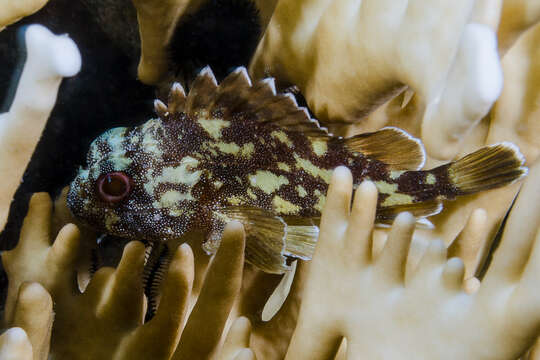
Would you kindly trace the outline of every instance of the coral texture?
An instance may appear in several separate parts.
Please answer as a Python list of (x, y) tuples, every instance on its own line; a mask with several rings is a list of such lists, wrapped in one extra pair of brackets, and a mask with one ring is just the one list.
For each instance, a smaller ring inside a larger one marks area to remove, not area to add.
[(15, 309), (12, 320), (4, 325), (10, 327), (0, 337), (0, 358), (4, 359), (37, 360), (44, 360), (48, 358), (53, 317), (53, 303), (50, 295), (39, 283), (24, 283), (20, 286), (16, 302)]
[(414, 271), (405, 273), (408, 250), (414, 227), (414, 218), (405, 212), (396, 219), (384, 248), (377, 257), (372, 254), (371, 237), (377, 193), (375, 186), (366, 181), (357, 189), (351, 211), (352, 178), (347, 168), (338, 168), (334, 173), (326, 207), (321, 220), (321, 231), (305, 290), (298, 323), (286, 359), (327, 359), (334, 355), (342, 336), (347, 338), (347, 358), (428, 359), (502, 359), (517, 358), (535, 341), (540, 317), (538, 278), (540, 264), (540, 193), (538, 189), (540, 167), (535, 165), (510, 215), (502, 237), (501, 245), (484, 280), (476, 292), (468, 295), (463, 288), (464, 264), (458, 257), (447, 260), (446, 246), (440, 241), (433, 241)]
[(168, 69), (168, 55), (166, 49), (170, 41), (176, 25), (181, 17), (186, 14), (195, 10), (200, 4), (202, 0), (168, 0), (164, 1), (156, 0), (132, 0), (137, 12), (141, 44), (141, 55), (138, 70), (138, 76), (139, 80), (146, 84), (153, 85), (164, 79)]
[(333, 1), (300, 1), (280, 0), (277, 5), (271, 21), (251, 63), (250, 70), (255, 77), (274, 76), (283, 83), (297, 85), (317, 118), (323, 121), (342, 122), (356, 122), (407, 86), (417, 93), (422, 102), (422, 138), (432, 156), (447, 159), (452, 158), (461, 139), (486, 113), (499, 94), (502, 85), (500, 64), (496, 50), (495, 34), (491, 26), (472, 22), (476, 11), (486, 10), (480, 4), (475, 10), (473, 1), (382, 1), (378, 0), (357, 2), (347, 0)]
[[(144, 304), (142, 278), (145, 250), (141, 242), (131, 242), (125, 248), (121, 261), (116, 269), (104, 267), (97, 271), (83, 293), (79, 291), (76, 278), (75, 264), (79, 253), (79, 233), (77, 227), (71, 224), (64, 226), (51, 244), (51, 230), (52, 202), (47, 194), (39, 193), (32, 197), (17, 247), (2, 254), (2, 262), (10, 280), (5, 315), (8, 324), (25, 325), (24, 316), (17, 301), (17, 295), (29, 280), (39, 282), (50, 292), (55, 303), (55, 319), (52, 329), (51, 355), (59, 358), (82, 359), (108, 358), (121, 359), (179, 359), (208, 358), (219, 350), (223, 329), (241, 285), (243, 262), (244, 238), (242, 227), (237, 223), (230, 224), (226, 229), (222, 243), (205, 276), (201, 291), (185, 325), (184, 321), (189, 305), (190, 294), (193, 281), (194, 263), (191, 248), (186, 244), (179, 247), (172, 258), (162, 289), (161, 301), (154, 318), (143, 324)], [(223, 359), (234, 359), (233, 355), (242, 359), (252, 355), (248, 347), (249, 326), (243, 318), (233, 329), (225, 346)], [(37, 337), (34, 332), (49, 331), (52, 318), (49, 314), (48, 325), (29, 332), (30, 339)], [(41, 355), (47, 349), (44, 343), (36, 341)], [(206, 336), (201, 337), (199, 332), (202, 327), (206, 328)], [(47, 312), (40, 310), (40, 316), (46, 316)]]
[(24, 0), (16, 1), (6, 0), (2, 0), (0, 3), (0, 8), (3, 10), (0, 14), (0, 31), (6, 26), (16, 22), (16, 21), (37, 11), (43, 7), (49, 0)]
[(25, 34), (26, 51), (27, 55), (22, 74), (19, 80), (14, 99), (8, 112), (0, 115), (0, 174), (4, 180), (0, 194), (0, 228), (4, 227), (7, 217), (11, 200), (17, 188), (56, 101), (57, 92), (63, 77), (73, 76), (78, 72), (81, 66), (81, 57), (78, 49), (74, 42), (67, 36), (56, 36), (43, 26), (33, 25), (27, 28)]
[[(280, 277), (261, 273), (243, 262), (243, 242), (240, 228), (233, 224), (213, 261), (198, 249), (183, 245), (174, 253), (163, 283), (157, 315), (145, 324), (142, 282), (144, 247), (138, 242), (129, 243), (117, 268), (101, 268), (82, 294), (75, 278), (89, 247), (74, 224), (62, 227), (70, 217), (60, 199), (52, 212), (51, 199), (43, 193), (33, 196), (17, 247), (1, 255), (9, 280), (4, 326), (11, 328), (0, 337), (0, 359), (47, 359), (50, 337), (52, 333), (51, 355), (62, 358), (247, 359), (312, 359), (332, 357), (344, 338), (339, 356), (343, 359), (360, 357), (469, 358), (516, 358), (534, 343), (540, 318), (538, 291), (540, 204), (538, 188), (540, 172), (538, 163), (533, 168), (505, 225), (501, 243), (491, 261), (492, 242), (521, 184), (457, 201), (432, 220), (436, 229), (413, 231), (412, 218), (402, 214), (389, 232), (372, 228), (373, 200), (377, 195), (367, 182), (358, 189), (352, 214), (348, 209), (352, 186), (346, 170), (338, 169), (323, 218), (320, 242), (312, 264), (303, 263), (276, 289)], [(318, 118), (331, 121), (358, 121), (352, 132), (375, 130), (386, 125), (396, 125), (425, 140), (431, 165), (494, 142), (513, 140), (521, 149), (529, 165), (534, 163), (540, 152), (538, 102), (540, 7), (536, 0), (461, 1), (302, 1), (256, 2), (269, 25), (250, 68), (256, 76), (276, 75), (283, 85), (298, 84)], [(0, 145), (3, 155), (0, 171), (5, 181), (0, 196), (0, 219), (4, 224), (12, 197), (56, 99), (61, 76), (77, 73), (81, 57), (67, 37), (54, 37), (38, 26), (27, 32), (28, 59), (10, 112), (0, 116), (2, 123)], [(139, 68), (139, 79), (152, 85), (163, 79), (167, 65), (165, 49), (177, 21), (199, 2), (134, 0), (138, 13), (143, 51)], [(82, 229), (84, 238), (95, 243), (95, 234)], [(537, 344), (528, 357), (540, 358)], [(58, 54), (67, 49), (64, 63), (60, 65)], [(43, 2), (30, 6), (34, 12)], [(386, 100), (386, 104), (363, 118)], [(53, 325), (53, 300), (56, 318)]]
[[(506, 37), (513, 21), (521, 36), (517, 39), (517, 31), (513, 36), (513, 40), (499, 46), (500, 53), (504, 55), (502, 62), (504, 77), (504, 87), (500, 96), (488, 114), (463, 139), (458, 156), (475, 150), (485, 145), (503, 141), (511, 141), (518, 145), (525, 157), (528, 164), (535, 163), (539, 152), (538, 131), (540, 120), (537, 108), (538, 85), (537, 74), (539, 67), (536, 58), (539, 28), (534, 2), (520, 2), (504, 1), (502, 8), (498, 35), (500, 39)], [(447, 205), (445, 211), (431, 219), (435, 226), (434, 230), (417, 230), (411, 252), (420, 255), (433, 239), (441, 238), (448, 244), (454, 239), (465, 225), (470, 215), (477, 209), (486, 209), (485, 232), (485, 240), (481, 242), (477, 261), (478, 271), (468, 263), (468, 272), (483, 272), (483, 264), (502, 221), (518, 191), (519, 184), (508, 187), (461, 199)], [(417, 94), (404, 93), (385, 104), (352, 129), (351, 134), (361, 131), (374, 130), (387, 125), (399, 126), (416, 136), (420, 136), (424, 109)], [(427, 167), (439, 164), (428, 150)], [(529, 8), (527, 16), (522, 12)], [(496, 27), (498, 21), (489, 26)], [(439, 146), (445, 146), (442, 141)]]

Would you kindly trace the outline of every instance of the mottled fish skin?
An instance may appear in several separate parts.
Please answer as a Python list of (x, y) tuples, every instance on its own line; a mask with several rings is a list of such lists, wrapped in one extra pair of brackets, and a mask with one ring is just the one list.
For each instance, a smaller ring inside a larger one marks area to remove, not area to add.
[[(345, 150), (338, 142), (321, 140), (313, 141), (299, 134), (267, 124), (259, 124), (248, 119), (229, 121), (203, 114), (194, 119), (184, 114), (171, 114), (165, 119), (153, 119), (138, 127), (111, 129), (92, 142), (88, 156), (89, 170), (81, 170), (71, 187), (70, 202), (73, 213), (103, 231), (120, 236), (162, 238), (176, 237), (194, 227), (210, 229), (209, 217), (212, 210), (230, 206), (244, 205), (263, 208), (281, 216), (319, 217), (325, 201), (325, 195), (333, 168), (342, 164), (355, 169), (355, 177), (384, 181), (387, 170), (383, 163)], [(112, 207), (95, 195), (95, 183), (99, 175), (121, 170), (133, 179), (134, 186), (128, 200)]]
[[(73, 214), (91, 226), (104, 232), (124, 237), (151, 240), (178, 238), (190, 230), (201, 230), (208, 234), (222, 228), (224, 220), (215, 218), (220, 209), (236, 207), (261, 209), (287, 222), (302, 219), (316, 219), (320, 217), (333, 169), (341, 164), (351, 168), (355, 186), (368, 179), (374, 182), (379, 191), (377, 220), (382, 223), (391, 221), (399, 211), (410, 210), (417, 216), (428, 216), (441, 211), (440, 200), (503, 185), (521, 178), (526, 172), (518, 150), (512, 145), (504, 144), (486, 148), (463, 159), (428, 171), (416, 171), (423, 163), (423, 149), (417, 140), (400, 130), (394, 128), (346, 139), (332, 137), (313, 124), (304, 110), (299, 110), (294, 101), (283, 95), (276, 95), (272, 83), (265, 80), (252, 86), (243, 70), (232, 74), (218, 87), (209, 70), (203, 70), (187, 98), (179, 85), (174, 85), (168, 105), (156, 100), (158, 117), (136, 127), (110, 129), (91, 143), (87, 158), (88, 169), (81, 169), (71, 185), (67, 201)], [(131, 180), (131, 190), (125, 199), (113, 204), (99, 196), (96, 185), (100, 176), (120, 171)], [(416, 151), (418, 159), (403, 168), (389, 162), (394, 158), (407, 158), (395, 149), (396, 143), (374, 144), (376, 139), (387, 139), (396, 138)], [(488, 163), (486, 174), (476, 170), (480, 164)], [(264, 121), (265, 117), (281, 119), (277, 121)], [(384, 154), (387, 148), (397, 154)], [(382, 162), (379, 158), (387, 159), (388, 163)], [(205, 106), (205, 100), (213, 105)]]

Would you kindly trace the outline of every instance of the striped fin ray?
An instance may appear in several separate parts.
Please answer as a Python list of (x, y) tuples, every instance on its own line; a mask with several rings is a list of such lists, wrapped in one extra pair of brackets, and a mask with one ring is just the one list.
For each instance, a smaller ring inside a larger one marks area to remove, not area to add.
[(437, 200), (430, 200), (432, 201), (427, 201), (415, 203), (402, 204), (389, 206), (381, 206), (377, 208), (376, 217), (376, 223), (387, 225), (391, 225), (396, 217), (402, 212), (410, 212), (414, 216), (419, 219), (435, 215), (441, 212), (443, 208), (443, 206), (441, 202)]
[(420, 140), (413, 137), (405, 131), (395, 127), (385, 127), (378, 131), (370, 133), (364, 133), (343, 140), (345, 146), (354, 152), (358, 152), (383, 162), (388, 165), (391, 169), (398, 170), (418, 170), (422, 168), (425, 162), (426, 156), (424, 148)]
[[(448, 179), (455, 189), (451, 196), (470, 194), (506, 185), (514, 182), (520, 179), (526, 175), (528, 170), (524, 165), (525, 159), (517, 147), (513, 143), (507, 142), (496, 144), (484, 147), (458, 160), (440, 168), (447, 168), (448, 174)], [(438, 168), (432, 170), (436, 172)]]
[(269, 273), (281, 274), (291, 269), (287, 262), (288, 257), (298, 258), (306, 260), (312, 257), (318, 236), (318, 227), (314, 225), (288, 225), (283, 219), (264, 209), (244, 206), (223, 208), (216, 211), (215, 216), (225, 221), (237, 220), (243, 224), (246, 232), (246, 246), (245, 255), (246, 261)]

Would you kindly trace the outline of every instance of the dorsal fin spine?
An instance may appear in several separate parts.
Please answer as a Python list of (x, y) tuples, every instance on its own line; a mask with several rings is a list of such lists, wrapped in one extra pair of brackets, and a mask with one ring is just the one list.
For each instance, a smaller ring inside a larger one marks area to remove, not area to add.
[(196, 117), (201, 111), (209, 113), (219, 110), (216, 114), (220, 114), (224, 117), (230, 117), (236, 114), (249, 117), (260, 123), (271, 123), (292, 132), (297, 131), (311, 138), (320, 137), (328, 138), (329, 134), (326, 128), (320, 126), (319, 122), (311, 117), (307, 108), (299, 106), (294, 95), (290, 93), (278, 93), (276, 89), (275, 80), (271, 78), (260, 79), (255, 85), (251, 79), (246, 68), (242, 66), (237, 68), (218, 84), (210, 66), (205, 66), (199, 73), (193, 82), (192, 88), (187, 95), (179, 83), (174, 83), (171, 88), (168, 101), (168, 110), (164, 111), (165, 106), (160, 105), (155, 109), (163, 114), (167, 112), (172, 113), (184, 112)]

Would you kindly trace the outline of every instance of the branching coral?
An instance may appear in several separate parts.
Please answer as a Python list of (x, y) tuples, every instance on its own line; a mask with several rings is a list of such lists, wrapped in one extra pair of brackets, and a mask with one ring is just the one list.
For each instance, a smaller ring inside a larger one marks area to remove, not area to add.
[(141, 45), (141, 55), (138, 70), (138, 74), (139, 80), (146, 84), (153, 85), (164, 79), (168, 69), (168, 56), (166, 48), (170, 41), (175, 27), (181, 16), (193, 11), (201, 4), (202, 0), (169, 0), (165, 1), (153, 0), (132, 0), (137, 12)]
[(0, 358), (8, 360), (33, 360), (32, 350), (32, 346), (24, 330), (18, 327), (14, 327), (9, 329), (0, 336)]
[(11, 200), (15, 192), (56, 101), (56, 97), (60, 83), (63, 77), (72, 76), (78, 72), (81, 66), (81, 58), (77, 46), (68, 36), (56, 36), (44, 27), (39, 25), (31, 25), (26, 30), (25, 37), (27, 57), (13, 102), (8, 112), (0, 115), (0, 151), (2, 155), (0, 163), (0, 174), (4, 180), (0, 194), (0, 228), (4, 227), (7, 217)]
[(526, 30), (540, 21), (540, 4), (534, 0), (506, 0), (503, 3), (501, 20), (498, 33), (501, 52), (506, 52), (519, 37)]
[(77, 228), (73, 225), (67, 225), (58, 234), (55, 241), (51, 245), (51, 220), (52, 204), (48, 194), (40, 193), (34, 195), (30, 201), (28, 214), (25, 219), (21, 231), (19, 242), (13, 250), (2, 253), (2, 261), (9, 280), (8, 294), (5, 307), (5, 318), (9, 324), (13, 319), (16, 299), (20, 287), (24, 282), (31, 281), (40, 283), (49, 291), (58, 307), (63, 306), (65, 299), (70, 297), (73, 292), (72, 285), (76, 276), (72, 270), (76, 259), (79, 245), (78, 237), (79, 233)]
[[(78, 253), (78, 229), (72, 224), (64, 226), (51, 246), (51, 214), (52, 204), (48, 195), (42, 193), (33, 195), (21, 232), (21, 238), (16, 248), (2, 254), (2, 260), (10, 281), (6, 306), (6, 318), (8, 323), (18, 324), (20, 315), (16, 306), (16, 295), (25, 281), (39, 281), (51, 293), (56, 305), (51, 350), (51, 354), (60, 358), (107, 358), (122, 359), (165, 359), (208, 358), (214, 354), (219, 347), (224, 327), (241, 284), (243, 261), (244, 237), (241, 225), (237, 223), (227, 227), (220, 247), (208, 270), (198, 300), (184, 328), (183, 321), (187, 311), (193, 279), (193, 255), (188, 245), (182, 245), (176, 250), (163, 285), (161, 300), (155, 317), (147, 323), (142, 324), (144, 311), (143, 300), (142, 275), (145, 249), (141, 242), (129, 242), (116, 270), (105, 267), (97, 271), (83, 294), (79, 292), (75, 275), (75, 263)], [(251, 353), (243, 348), (247, 348), (245, 333), (250, 331), (243, 319), (229, 337), (226, 359), (237, 355), (248, 359)], [(198, 336), (202, 323), (207, 330), (204, 337)]]
[(369, 358), (505, 359), (518, 357), (534, 342), (540, 318), (538, 283), (537, 275), (540, 265), (540, 193), (538, 189), (540, 166), (535, 166), (513, 209), (502, 237), (502, 243), (480, 288), (474, 294), (466, 294), (463, 289), (464, 265), (458, 257), (447, 260), (446, 247), (441, 241), (433, 241), (412, 274), (405, 274), (407, 255), (415, 221), (409, 214), (402, 214), (396, 219), (382, 253), (374, 258), (371, 251), (371, 229), (373, 224), (377, 194), (376, 187), (366, 181), (358, 189), (350, 212), (352, 177), (347, 169), (339, 168), (335, 171), (326, 206), (321, 221), (321, 233), (312, 263), (298, 322), (286, 359), (325, 359), (334, 354), (342, 336), (347, 338), (348, 358), (364, 357)]
[[(539, 26), (528, 24), (529, 28), (506, 53), (502, 61), (505, 85), (500, 97), (490, 112), (464, 140), (460, 154), (465, 154), (487, 144), (505, 141), (511, 141), (518, 145), (530, 165), (536, 160), (540, 150), (537, 137), (539, 120), (537, 105), (538, 71), (539, 67), (537, 57)], [(448, 244), (456, 237), (475, 209), (482, 208), (486, 210), (486, 239), (480, 246), (480, 265), (490, 247), (491, 243), (519, 188), (519, 184), (465, 198), (446, 204), (445, 210), (440, 214), (429, 219), (435, 224), (435, 229), (429, 231), (423, 230), (416, 231), (415, 238), (421, 241), (414, 243), (413, 250), (422, 242), (426, 246), (434, 238), (441, 238)], [(400, 126), (416, 136), (421, 136), (421, 122), (423, 110), (417, 95), (408, 100), (403, 96), (396, 97), (368, 117), (364, 123), (352, 132), (362, 131), (362, 126), (366, 126), (370, 131), (388, 125)], [(508, 18), (508, 8), (524, 9), (535, 5), (531, 3), (506, 1), (504, 5), (499, 36), (504, 36), (504, 23), (513, 20)], [(428, 157), (427, 167), (438, 165), (438, 161)], [(530, 22), (534, 20), (534, 11), (528, 11), (531, 16)], [(526, 21), (523, 15), (519, 21)]]
[[(185, 44), (185, 42), (197, 44), (198, 38), (193, 39), (194, 35), (191, 31), (186, 38), (173, 39), (173, 33), (178, 24), (182, 24), (189, 20), (189, 15), (194, 14), (197, 10), (205, 8), (208, 13), (208, 1), (198, 0), (169, 0), (165, 1), (149, 0), (132, 0), (137, 12), (141, 45), (141, 55), (138, 67), (138, 77), (141, 82), (151, 85), (157, 85), (161, 82), (167, 80), (166, 75), (170, 69), (171, 57), (175, 57), (174, 51), (170, 51), (169, 46), (180, 47), (181, 59), (186, 62), (190, 62), (198, 56), (204, 56), (207, 62), (209, 58), (222, 57), (220, 53), (212, 53), (214, 46), (206, 46), (211, 49), (206, 49), (204, 41), (202, 45)], [(268, 23), (278, 0), (252, 0), (259, 12), (258, 16), (254, 13), (255, 23), (260, 22), (263, 29)], [(201, 28), (206, 28), (219, 31), (220, 27), (216, 27), (216, 21), (204, 19), (199, 22), (197, 17), (195, 21), (199, 23)], [(246, 55), (241, 54), (247, 50), (232, 46), (233, 54), (227, 54), (237, 61)], [(248, 25), (247, 28), (238, 27), (235, 34), (252, 31)], [(242, 65), (244, 63), (227, 63), (227, 67)], [(242, 8), (241, 1), (232, 1), (231, 3)], [(249, 9), (250, 0), (246, 0), (246, 9)], [(194, 64), (202, 67), (209, 64)], [(193, 53), (198, 51), (208, 55)], [(218, 7), (218, 13), (224, 9)], [(221, 16), (228, 16), (227, 12)], [(221, 73), (218, 68), (217, 74)], [(231, 21), (239, 21), (235, 19)]]
[(42, 286), (37, 283), (25, 283), (21, 285), (15, 307), (14, 319), (7, 325), (11, 327), (0, 336), (0, 358), (5, 359), (38, 360), (44, 360), (48, 358), (50, 338), (53, 318), (53, 303), (50, 295)]
[(22, 0), (18, 1), (2, 0), (0, 3), (0, 8), (3, 10), (0, 14), (0, 31), (6, 26), (11, 24), (26, 16), (32, 14), (42, 8), (49, 0)]
[(299, 1), (280, 0), (264, 36), (251, 63), (250, 72), (257, 77), (272, 75), (282, 82), (298, 85), (311, 109), (320, 120), (356, 122), (408, 85), (418, 94), (426, 111), (423, 116), (422, 138), (433, 156), (449, 158), (455, 155), (457, 143), (486, 113), (499, 94), (502, 85), (500, 66), (496, 49), (495, 34), (491, 26), (469, 22), (473, 19), (493, 24), (495, 15), (486, 15), (487, 19), (474, 12), (488, 11), (489, 7), (478, 5), (475, 9), (473, 1), (389, 1), (371, 0), (359, 2), (346, 0), (334, 1)]
[[(287, 357), (313, 359), (334, 353), (342, 335), (349, 339), (348, 357), (404, 354), (404, 347), (418, 349), (414, 358), (451, 356), (482, 358), (491, 350), (504, 357), (521, 353), (534, 337), (533, 329), (538, 322), (534, 275), (539, 251), (532, 234), (538, 227), (538, 192), (532, 184), (540, 179), (536, 167), (507, 223), (502, 244), (482, 285), (474, 278), (485, 251), (519, 185), (456, 202), (434, 220), (436, 230), (415, 232), (416, 242), (410, 245), (413, 219), (402, 214), (388, 236), (377, 230), (372, 257), (367, 247), (371, 224), (369, 209), (348, 214), (345, 206), (350, 185), (342, 172), (336, 176), (343, 189), (334, 188), (323, 223), (321, 243), (310, 270), (300, 263), (288, 299), (270, 322), (261, 322), (259, 312), (279, 278), (249, 269), (243, 273), (243, 243), (237, 227), (210, 265), (198, 300), (184, 328), (182, 322), (188, 312), (193, 276), (193, 255), (186, 245), (174, 252), (155, 319), (143, 324), (144, 301), (140, 279), (144, 260), (142, 244), (130, 242), (117, 269), (105, 268), (96, 273), (86, 292), (80, 294), (75, 281), (76, 260), (81, 251), (77, 228), (70, 224), (63, 228), (51, 246), (50, 228), (51, 204), (46, 194), (33, 197), (18, 247), (1, 256), (10, 280), (5, 325), (23, 327), (27, 334), (13, 328), (0, 337), (0, 357), (16, 354), (37, 359), (47, 358), (47, 335), (52, 320), (51, 299), (38, 284), (26, 285), (28, 281), (38, 281), (51, 293), (56, 305), (52, 354), (61, 357), (182, 359), (186, 358), (255, 359), (283, 358), (297, 319), (304, 279), (309, 274), (300, 321)], [(424, 138), (432, 157), (453, 157), (465, 137), (488, 110), (500, 90), (500, 72), (494, 34), (501, 10), (500, 51), (510, 49), (503, 60), (505, 87), (495, 108), (466, 140), (466, 147), (474, 148), (486, 143), (510, 139), (518, 143), (530, 163), (538, 156), (537, 79), (538, 9), (533, 1), (484, 1), (432, 2), (348, 1), (296, 2), (281, 0), (251, 68), (260, 77), (268, 72), (301, 87), (314, 111), (322, 119), (355, 120), (407, 85), (417, 92), (408, 91), (382, 109), (396, 118), (393, 122)], [(195, 2), (156, 2), (134, 0), (139, 16), (143, 52), (138, 74), (142, 81), (154, 84), (161, 80), (167, 67), (165, 49), (175, 23)], [(0, 200), (6, 211), (43, 126), (30, 125), (29, 138), (19, 139), (6, 131), (0, 146), (23, 146), (25, 158), (16, 158), (10, 152), (0, 169), (11, 173), (5, 180), (13, 179), (13, 169), (21, 169), (13, 182), (4, 187), (8, 194)], [(35, 110), (14, 106), (2, 120), (18, 118), (13, 114), (38, 114), (44, 125), (55, 99), (59, 78), (45, 80), (49, 96), (34, 92), (36, 99), (48, 99), (48, 106), (30, 104)], [(251, 317), (253, 326), (242, 316), (233, 324), (221, 348), (222, 334), (243, 278), (243, 288), (231, 317), (241, 314)], [(356, 198), (373, 203), (373, 190), (363, 184)], [(462, 256), (465, 267), (457, 260), (446, 261), (445, 245), (432, 239), (441, 236), (450, 247), (447, 256)], [(373, 123), (374, 116), (364, 123), (366, 127), (388, 123), (388, 117)], [(352, 234), (344, 229), (353, 224), (366, 225)], [(530, 250), (534, 249), (526, 267), (520, 265)], [(24, 129), (11, 120), (6, 129)], [(34, 289), (35, 303), (24, 296)], [(18, 94), (30, 94), (22, 82)], [(437, 55), (425, 62), (425, 52)], [(482, 346), (483, 354), (475, 353), (474, 346)], [(209, 329), (203, 338), (197, 330)], [(30, 316), (40, 321), (28, 325)], [(518, 42), (517, 35), (529, 28)], [(441, 28), (437, 15), (447, 26)], [(348, 61), (347, 67), (334, 59)]]

